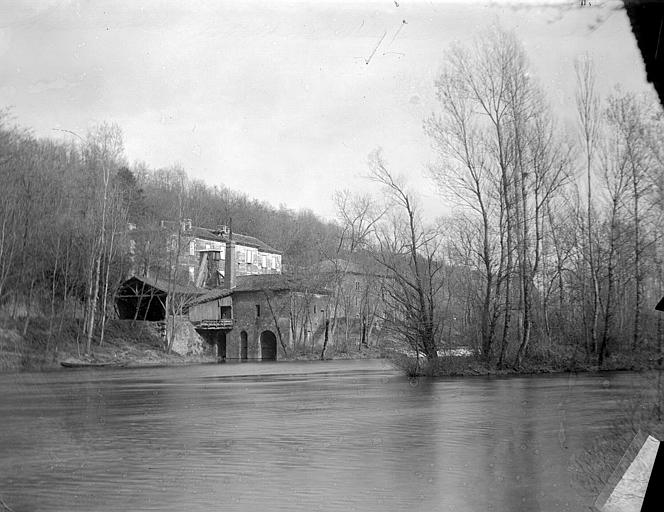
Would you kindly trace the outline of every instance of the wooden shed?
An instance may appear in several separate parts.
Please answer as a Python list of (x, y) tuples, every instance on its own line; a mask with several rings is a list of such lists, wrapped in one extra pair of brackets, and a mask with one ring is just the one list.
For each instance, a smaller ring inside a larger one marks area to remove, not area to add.
[[(146, 277), (133, 276), (122, 283), (116, 294), (115, 299), (119, 319), (132, 319), (152, 321), (163, 321), (166, 317), (166, 302), (169, 291), (172, 295), (172, 299), (177, 300), (183, 305), (193, 301), (205, 292), (192, 286), (185, 286), (174, 284), (169, 285), (167, 281)], [(183, 313), (187, 313), (185, 306)]]

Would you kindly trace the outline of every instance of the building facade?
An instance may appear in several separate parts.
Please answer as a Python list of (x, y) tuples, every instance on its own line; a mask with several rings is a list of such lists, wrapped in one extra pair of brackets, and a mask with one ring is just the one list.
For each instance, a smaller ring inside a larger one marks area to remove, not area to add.
[(235, 270), (237, 275), (282, 274), (282, 256), (280, 252), (254, 237), (238, 233), (232, 233), (224, 224), (214, 229), (194, 226), (188, 218), (180, 223), (173, 221), (162, 221), (159, 230), (129, 230), (129, 251), (132, 262), (132, 274), (165, 279), (173, 275), (172, 266), (177, 262), (176, 280), (181, 284), (190, 283), (199, 287), (218, 287), (224, 278), (226, 253), (224, 244), (232, 238), (235, 243)]
[(188, 310), (189, 319), (197, 330), (208, 342), (216, 347), (218, 358), (228, 360), (274, 360), (293, 357), (306, 350), (311, 350), (323, 345), (329, 324), (331, 296), (323, 292), (308, 290), (283, 275), (236, 276), (234, 282), (224, 283), (224, 287), (202, 296)]

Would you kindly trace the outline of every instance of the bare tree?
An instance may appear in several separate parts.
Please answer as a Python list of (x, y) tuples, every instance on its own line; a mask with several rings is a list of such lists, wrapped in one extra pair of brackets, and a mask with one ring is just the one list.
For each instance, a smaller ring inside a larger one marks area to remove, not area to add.
[(634, 94), (620, 94), (612, 96), (609, 100), (608, 115), (610, 123), (616, 127), (619, 134), (619, 143), (623, 144), (629, 172), (631, 193), (630, 197), (633, 228), (633, 263), (634, 293), (632, 350), (637, 350), (641, 337), (641, 315), (643, 307), (643, 284), (645, 276), (643, 267), (644, 245), (644, 236), (642, 229), (644, 211), (648, 208), (645, 198), (651, 183), (648, 177), (651, 171), (652, 163), (652, 155), (647, 144), (648, 140), (647, 125), (644, 118), (646, 107), (643, 101), (639, 101)]
[[(98, 181), (100, 188), (98, 199), (99, 203), (94, 216), (96, 235), (91, 253), (90, 282), (88, 300), (86, 331), (87, 335), (86, 352), (90, 352), (98, 304), (100, 287), (102, 279), (102, 263), (106, 248), (107, 238), (111, 181), (111, 177), (117, 171), (119, 160), (123, 150), (121, 132), (117, 126), (102, 124), (90, 132), (84, 147), (84, 152), (86, 164)], [(102, 315), (107, 314), (103, 310)]]
[(576, 93), (576, 103), (578, 116), (579, 130), (585, 155), (586, 189), (586, 252), (592, 286), (592, 294), (590, 336), (592, 348), (596, 353), (598, 349), (597, 334), (600, 295), (598, 273), (595, 250), (593, 242), (593, 162), (596, 149), (600, 119), (600, 103), (595, 86), (595, 75), (593, 62), (587, 57), (575, 61), (575, 66), (577, 88)]
[(429, 361), (438, 358), (438, 346), (443, 320), (439, 313), (439, 296), (443, 285), (442, 272), (443, 265), (439, 246), (440, 240), (436, 231), (424, 227), (415, 199), (401, 180), (395, 177), (385, 164), (380, 149), (370, 155), (370, 179), (381, 185), (393, 209), (388, 222), (384, 222), (376, 233), (375, 259), (389, 276), (385, 287), (386, 307), (392, 310), (398, 320), (391, 323), (393, 330), (418, 353), (423, 353)]
[(424, 124), (440, 156), (439, 163), (431, 168), (430, 173), (444, 197), (454, 200), (463, 210), (468, 222), (479, 230), (479, 236), (473, 238), (477, 259), (471, 259), (465, 263), (475, 265), (483, 277), (481, 309), (481, 348), (486, 361), (491, 361), (498, 319), (503, 316), (498, 363), (503, 366), (509, 343), (513, 311), (518, 311), (520, 336), (515, 362), (519, 366), (530, 342), (534, 315), (534, 284), (540, 265), (546, 206), (567, 179), (569, 161), (568, 150), (557, 140), (555, 127), (543, 96), (531, 78), (525, 51), (512, 33), (493, 27), (470, 47), (454, 46), (446, 56), (446, 68), (435, 84), (442, 113), (430, 117)]
[(606, 278), (607, 286), (605, 302), (602, 334), (598, 352), (598, 365), (602, 366), (606, 355), (609, 337), (613, 335), (614, 297), (616, 286), (616, 260), (622, 236), (619, 227), (621, 216), (629, 186), (628, 161), (623, 147), (613, 131), (614, 136), (609, 136), (606, 145), (603, 149), (601, 157), (604, 184), (608, 201), (608, 246), (606, 266)]

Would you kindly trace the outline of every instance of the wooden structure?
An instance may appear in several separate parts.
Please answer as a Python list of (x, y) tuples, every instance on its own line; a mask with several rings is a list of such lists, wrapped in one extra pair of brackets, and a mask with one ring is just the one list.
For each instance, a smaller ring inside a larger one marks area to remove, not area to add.
[(190, 322), (199, 330), (232, 329), (234, 324), (232, 298), (229, 290), (217, 290), (214, 292), (206, 294), (196, 299), (194, 304), (189, 307), (188, 314)]
[(171, 299), (176, 301), (181, 312), (186, 314), (188, 310), (188, 304), (204, 294), (204, 290), (197, 289), (192, 286), (183, 286), (152, 278), (134, 276), (123, 282), (116, 294), (115, 299), (119, 319), (131, 319), (153, 321), (163, 321), (166, 317), (166, 307), (168, 294), (171, 293)]

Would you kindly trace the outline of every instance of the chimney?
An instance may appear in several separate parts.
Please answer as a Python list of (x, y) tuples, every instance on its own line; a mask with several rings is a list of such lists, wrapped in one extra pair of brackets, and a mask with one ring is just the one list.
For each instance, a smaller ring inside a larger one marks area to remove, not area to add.
[(224, 289), (233, 289), (236, 285), (235, 281), (236, 275), (236, 249), (235, 251), (236, 243), (232, 240), (227, 240), (225, 247), (225, 261), (224, 284)]
[(219, 277), (219, 264), (221, 255), (220, 251), (208, 251), (208, 273), (206, 282), (206, 286), (212, 288), (218, 287), (221, 283)]

